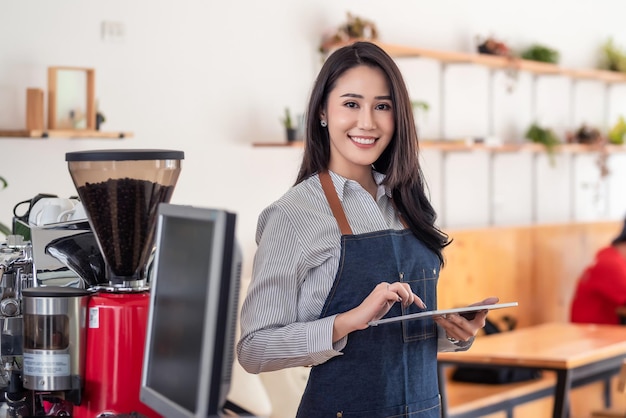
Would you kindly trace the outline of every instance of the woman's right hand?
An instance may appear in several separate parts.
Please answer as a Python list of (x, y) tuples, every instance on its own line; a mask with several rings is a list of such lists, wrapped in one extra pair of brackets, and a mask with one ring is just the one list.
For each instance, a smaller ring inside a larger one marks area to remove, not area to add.
[(415, 304), (422, 309), (426, 309), (426, 305), (417, 295), (413, 293), (408, 283), (398, 282), (390, 283), (380, 282), (373, 290), (363, 301), (360, 305), (351, 310), (337, 315), (334, 323), (333, 342), (338, 341), (351, 332), (364, 329), (369, 326), (369, 322), (381, 319), (390, 310), (394, 303), (400, 302), (406, 307), (412, 304)]

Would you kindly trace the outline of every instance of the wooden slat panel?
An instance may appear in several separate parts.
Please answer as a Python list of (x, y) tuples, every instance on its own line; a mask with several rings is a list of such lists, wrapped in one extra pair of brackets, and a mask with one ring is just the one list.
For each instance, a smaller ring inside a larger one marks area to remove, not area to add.
[(531, 231), (527, 228), (489, 228), (485, 229), (450, 232), (453, 242), (445, 251), (446, 264), (441, 273), (438, 290), (438, 306), (442, 308), (462, 306), (479, 301), (489, 296), (498, 296), (502, 302), (518, 301), (520, 307), (491, 312), (490, 319), (498, 318), (504, 315), (512, 315), (525, 324), (529, 324), (528, 316), (521, 314), (532, 306), (532, 300), (528, 283), (531, 273), (531, 261), (528, 256), (531, 250)]
[(498, 296), (502, 302), (518, 301), (519, 307), (491, 312), (489, 317), (496, 320), (504, 315), (513, 315), (521, 326), (557, 321), (569, 321), (569, 307), (578, 277), (585, 267), (592, 261), (596, 251), (609, 243), (620, 232), (621, 222), (577, 223), (452, 231), (447, 231), (455, 241), (445, 249), (446, 265), (441, 273), (438, 290), (438, 308), (448, 308), (467, 305), (489, 296)]
[(584, 269), (593, 259), (596, 251), (603, 246), (608, 245), (613, 238), (619, 233), (621, 224), (617, 222), (599, 222), (535, 227), (533, 239), (533, 278), (536, 297), (542, 304), (534, 312), (533, 323), (540, 323), (554, 321), (568, 321), (570, 304), (573, 296), (578, 278)]

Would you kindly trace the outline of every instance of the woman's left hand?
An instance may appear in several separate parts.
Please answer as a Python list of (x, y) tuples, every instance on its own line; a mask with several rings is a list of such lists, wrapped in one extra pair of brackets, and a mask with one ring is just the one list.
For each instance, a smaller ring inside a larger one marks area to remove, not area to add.
[[(488, 313), (488, 310), (480, 310), (482, 311), (477, 311), (475, 317), (470, 320), (457, 313), (453, 314), (448, 314), (434, 317), (434, 321), (444, 329), (448, 338), (449, 338), (461, 341), (468, 341), (477, 334), (479, 330), (485, 326), (485, 319)], [(500, 300), (496, 297), (490, 297), (479, 302), (470, 305), (468, 306), (489, 305), (497, 303)]]

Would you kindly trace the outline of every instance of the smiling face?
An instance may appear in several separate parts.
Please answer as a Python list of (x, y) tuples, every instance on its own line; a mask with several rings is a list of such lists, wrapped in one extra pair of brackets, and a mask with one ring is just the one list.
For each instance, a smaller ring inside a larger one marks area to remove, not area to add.
[(325, 111), (320, 115), (320, 119), (327, 122), (330, 139), (330, 154), (329, 169), (347, 178), (358, 180), (365, 175), (371, 176), (371, 165), (378, 159), (390, 142), (395, 130), (394, 113), (390, 90), (385, 75), (379, 68), (361, 65), (346, 71), (338, 80), (334, 88), (329, 93)]

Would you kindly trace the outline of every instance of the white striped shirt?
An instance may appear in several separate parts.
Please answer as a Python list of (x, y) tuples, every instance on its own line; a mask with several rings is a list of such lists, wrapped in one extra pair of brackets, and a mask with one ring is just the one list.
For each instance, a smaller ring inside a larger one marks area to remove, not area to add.
[[(334, 316), (319, 319), (325, 300), (334, 282), (340, 258), (340, 231), (322, 189), (318, 176), (314, 175), (293, 187), (283, 196), (264, 210), (259, 217), (256, 240), (258, 248), (254, 258), (252, 279), (241, 313), (241, 338), (237, 347), (239, 362), (248, 372), (255, 373), (277, 370), (289, 367), (315, 365), (341, 354), (348, 337), (332, 344)], [(381, 185), (384, 175), (373, 172), (378, 187), (376, 200), (357, 182), (329, 172), (353, 233), (358, 234), (390, 229), (404, 229), (389, 198), (391, 194)], [(440, 330), (439, 351), (453, 351), (460, 348), (445, 339), (445, 333)]]

